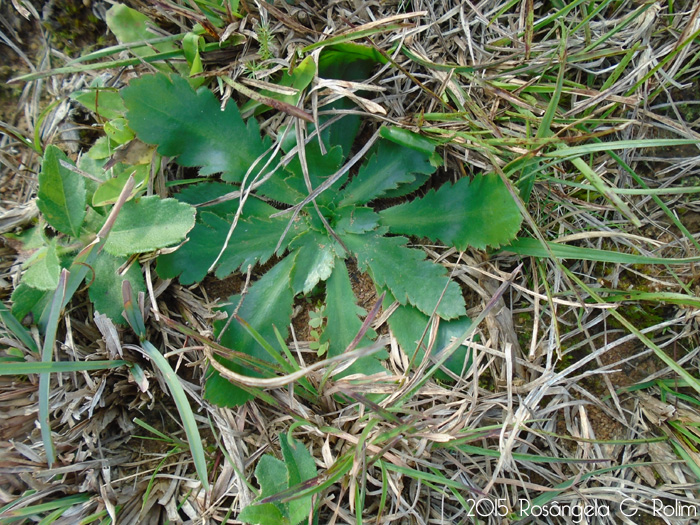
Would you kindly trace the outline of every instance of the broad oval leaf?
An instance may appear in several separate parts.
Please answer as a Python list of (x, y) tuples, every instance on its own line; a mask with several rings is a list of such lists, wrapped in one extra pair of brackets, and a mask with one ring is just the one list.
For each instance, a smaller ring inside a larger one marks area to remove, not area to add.
[(105, 249), (114, 256), (121, 256), (149, 252), (172, 245), (182, 241), (193, 227), (195, 222), (195, 209), (189, 205), (170, 198), (165, 200), (155, 195), (140, 198), (126, 202), (120, 212), (105, 244)]
[(96, 260), (93, 266), (94, 272), (94, 280), (88, 290), (90, 298), (94, 305), (96, 311), (105, 315), (117, 324), (126, 324), (121, 314), (124, 309), (124, 304), (122, 292), (122, 282), (127, 279), (131, 284), (133, 293), (146, 292), (146, 285), (137, 260), (127, 269), (125, 274), (120, 275), (119, 268), (129, 260), (125, 257), (115, 257), (107, 253), (102, 253)]
[(51, 144), (46, 149), (43, 160), (41, 172), (38, 177), (39, 184), (37, 205), (49, 224), (58, 231), (74, 237), (79, 237), (81, 228), (86, 212), (86, 190), (84, 180), (82, 176), (62, 166), (61, 161), (72, 163), (62, 151)]
[[(133, 80), (130, 85), (122, 90), (122, 95), (127, 111), (129, 125), (143, 142), (158, 145), (158, 152), (163, 155), (176, 157), (179, 164), (190, 167), (201, 167), (200, 175), (221, 173), (224, 180), (240, 183), (249, 168), (266, 151), (269, 140), (261, 140), (257, 122), (251, 118), (245, 125), (235, 104), (230, 102), (222, 112), (220, 102), (211, 91), (204, 89), (195, 92), (184, 78), (176, 75), (169, 77), (163, 74), (155, 74)], [(262, 168), (266, 162), (262, 161), (256, 165)]]
[(380, 211), (382, 225), (389, 226), (390, 232), (427, 237), (434, 241), (439, 241), (463, 251), (469, 246), (483, 250), (488, 246), (497, 247), (506, 243), (514, 238), (519, 230), (522, 219), (518, 208), (507, 188), (496, 174), (475, 177), (471, 182), (468, 178), (463, 178), (453, 185), (446, 184), (436, 191), (431, 190), (425, 197)]
[(21, 282), (33, 288), (44, 291), (55, 290), (58, 285), (61, 271), (60, 261), (56, 249), (56, 243), (52, 241), (46, 246), (34, 253), (28, 263), (28, 267), (22, 278)]

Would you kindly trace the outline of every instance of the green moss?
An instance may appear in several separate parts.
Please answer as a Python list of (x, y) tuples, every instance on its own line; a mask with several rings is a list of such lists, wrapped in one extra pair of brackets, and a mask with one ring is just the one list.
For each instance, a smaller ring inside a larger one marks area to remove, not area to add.
[[(637, 329), (642, 330), (660, 323), (666, 318), (663, 314), (662, 307), (657, 303), (640, 301), (632, 304), (623, 304), (618, 308), (618, 312), (626, 319), (634, 325)], [(612, 328), (625, 328), (616, 320), (609, 317), (608, 322)]]
[(81, 0), (57, 0), (53, 5), (50, 17), (43, 25), (53, 38), (53, 46), (69, 54), (79, 54), (88, 46), (104, 47), (110, 43), (106, 36), (106, 24), (93, 14), (92, 10)]

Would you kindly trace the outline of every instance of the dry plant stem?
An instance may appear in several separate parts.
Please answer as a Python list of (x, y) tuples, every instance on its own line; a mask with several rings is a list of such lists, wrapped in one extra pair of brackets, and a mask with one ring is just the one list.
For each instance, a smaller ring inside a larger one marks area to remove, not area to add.
[(255, 378), (235, 373), (219, 363), (213, 357), (211, 349), (206, 346), (203, 347), (210, 364), (214, 368), (224, 377), (235, 384), (241, 384), (246, 386), (264, 388), (278, 388), (293, 383), (317, 370), (322, 369), (334, 364), (347, 362), (352, 363), (358, 359), (364, 357), (374, 354), (386, 346), (387, 342), (384, 338), (367, 347), (326, 359), (287, 375), (273, 378)]
[(365, 357), (374, 354), (386, 346), (386, 341), (383, 337), (370, 346), (355, 351), (355, 348), (365, 335), (381, 306), (385, 294), (382, 294), (370, 313), (366, 317), (358, 333), (350, 343), (343, 354), (323, 360), (288, 375), (274, 378), (259, 379), (235, 373), (219, 363), (213, 357), (211, 348), (205, 344), (203, 348), (210, 363), (221, 375), (234, 383), (242, 384), (246, 386), (265, 388), (276, 388), (292, 383), (316, 370), (328, 367), (337, 363), (344, 363), (342, 367), (335, 368), (329, 375), (334, 375), (340, 373), (361, 357)]

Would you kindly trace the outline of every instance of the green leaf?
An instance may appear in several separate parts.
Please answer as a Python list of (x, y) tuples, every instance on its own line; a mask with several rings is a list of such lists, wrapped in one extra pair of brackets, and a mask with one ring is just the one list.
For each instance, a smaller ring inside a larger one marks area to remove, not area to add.
[[(122, 96), (128, 111), (127, 116), (131, 128), (143, 142), (158, 145), (158, 151), (161, 155), (176, 157), (179, 164), (189, 167), (201, 167), (200, 176), (221, 173), (224, 180), (240, 183), (249, 168), (268, 149), (269, 139), (261, 140), (258, 125), (253, 118), (245, 125), (234, 103), (229, 102), (223, 112), (220, 103), (211, 91), (204, 89), (195, 92), (184, 78), (174, 75), (170, 77), (163, 74), (146, 76), (133, 80), (130, 85), (122, 90)], [(257, 164), (260, 168), (265, 164), (264, 160)]]
[[(255, 475), (261, 490), (258, 500), (277, 494), (288, 488), (288, 469), (284, 462), (270, 455), (265, 455), (261, 457), (255, 470)], [(267, 507), (254, 512), (270, 510), (271, 514), (275, 514), (269, 506), (270, 506), (278, 511), (280, 516), (288, 521), (288, 509), (286, 505), (275, 502), (256, 506), (263, 507)], [(243, 521), (245, 517), (238, 517)], [(267, 521), (259, 523), (269, 523)]]
[(100, 370), (115, 368), (128, 364), (127, 361), (115, 360), (117, 361), (109, 361), (99, 360), (97, 361), (89, 361), (33, 362), (21, 362), (3, 363), (0, 369), (0, 375), (25, 375), (30, 374), (53, 373)]
[(206, 458), (202, 441), (193, 412), (179, 378), (163, 354), (148, 341), (142, 341), (141, 346), (145, 353), (162, 374), (172, 398), (175, 403), (184, 428), (197, 474), (204, 489), (209, 490)]
[[(343, 353), (359, 332), (362, 325), (360, 318), (367, 314), (356, 302), (345, 261), (340, 258), (336, 263), (334, 270), (326, 284), (326, 295), (325, 312), (327, 319), (326, 327), (322, 335), (321, 342), (329, 343), (328, 356), (333, 357)], [(385, 370), (379, 361), (387, 358), (386, 352), (382, 350), (378, 353), (361, 358), (340, 375), (349, 375), (357, 373), (362, 373), (369, 375), (380, 372)], [(371, 340), (376, 337), (376, 333), (370, 328), (358, 345), (360, 348), (371, 344)]]
[[(546, 242), (555, 258), (584, 260), (625, 264), (649, 264), (682, 265), (691, 263), (700, 262), (700, 257), (676, 258), (651, 257), (649, 256), (589, 248), (553, 242)], [(528, 256), (549, 258), (549, 253), (542, 245), (538, 239), (523, 237), (514, 241), (500, 250)]]
[(13, 291), (11, 297), (12, 306), (11, 307), (12, 314), (18, 319), (22, 321), (30, 314), (32, 315), (31, 323), (34, 324), (39, 321), (44, 310), (49, 303), (53, 292), (39, 290), (21, 282)]
[(325, 281), (330, 276), (334, 266), (336, 255), (334, 247), (335, 241), (325, 234), (310, 229), (294, 239), (290, 246), (297, 253), (295, 265), (291, 277), (291, 285), (295, 293), (309, 293), (319, 281)]
[(201, 281), (207, 276), (208, 269), (215, 260), (224, 242), (230, 225), (227, 221), (212, 213), (206, 212), (199, 214), (199, 218), (189, 235), (189, 240), (175, 252), (158, 256), (156, 269), (158, 274), (162, 279), (166, 279), (178, 277), (181, 284), (188, 285)]
[[(313, 457), (301, 442), (282, 433), (279, 438), (282, 451), (288, 474), (288, 483), (286, 489), (315, 477), (317, 473), (316, 467)], [(292, 525), (296, 525), (309, 516), (312, 504), (312, 496), (305, 497), (291, 500), (287, 503), (289, 520)]]
[[(240, 522), (258, 525), (285, 525), (290, 522), (282, 513), (276, 505), (272, 503), (266, 503), (264, 504), (251, 504), (244, 508), (237, 518)], [(271, 456), (262, 456), (266, 458)]]
[[(292, 314), (293, 295), (289, 279), (294, 263), (294, 257), (288, 256), (250, 286), (238, 312), (239, 316), (257, 330), (265, 340), (275, 340), (274, 325), (281, 331), (285, 338), (288, 333), (287, 327)], [(273, 362), (272, 358), (235, 319), (229, 324), (228, 328), (220, 337), (221, 344), (229, 348), (239, 351), (268, 362)], [(216, 386), (221, 384), (220, 380), (212, 383), (211, 377), (219, 376), (218, 372), (213, 372), (206, 384), (205, 397), (210, 400), (217, 397)], [(223, 308), (230, 316), (238, 306), (241, 298), (239, 294), (231, 296), (228, 300), (229, 305)], [(256, 371), (244, 369), (242, 366), (228, 362), (232, 371), (242, 374), (259, 377)], [(230, 385), (227, 390), (239, 391), (240, 395), (235, 399), (245, 401), (253, 397), (235, 385)], [(217, 335), (223, 328), (226, 321), (216, 321), (215, 328)]]
[[(413, 369), (417, 368), (423, 359), (428, 344), (429, 330), (419, 347), (418, 343), (429, 321), (429, 317), (410, 305), (398, 307), (389, 319), (389, 326), (401, 347), (413, 363)], [(462, 335), (471, 324), (471, 320), (466, 315), (450, 321), (440, 320), (437, 337), (433, 348), (432, 355), (437, 356), (441, 350), (450, 344), (453, 338)], [(455, 351), (446, 361), (444, 366), (456, 375), (461, 376), (464, 372), (468, 371), (471, 364), (471, 352), (466, 347), (462, 346)], [(385, 308), (389, 307), (395, 299), (388, 293), (383, 304)], [(445, 381), (449, 379), (448, 375), (440, 371), (435, 374), (436, 378)]]
[[(260, 90), (259, 94), (264, 97), (267, 97), (297, 106), (303, 94), (303, 90), (309, 86), (316, 74), (316, 65), (313, 57), (309, 56), (296, 66), (291, 74), (286, 70), (280, 79), (276, 84), (280, 86), (291, 87), (300, 91), (293, 95), (287, 95), (264, 89)], [(254, 114), (257, 115), (266, 111), (271, 108), (261, 103), (254, 100), (250, 100), (241, 108), (241, 112), (245, 113), (254, 109)]]
[(401, 304), (409, 302), (427, 315), (431, 315), (444, 289), (447, 288), (436, 313), (444, 319), (450, 319), (465, 315), (466, 311), (460, 288), (446, 276), (446, 269), (425, 259), (426, 255), (422, 250), (412, 249), (405, 246), (408, 240), (404, 237), (386, 237), (376, 234), (353, 235), (348, 234), (341, 237), (351, 251), (355, 252), (361, 272), (368, 269), (375, 283), (379, 286), (386, 285)]
[(415, 173), (427, 175), (432, 174), (436, 168), (429, 163), (430, 156), (416, 150), (407, 148), (390, 141), (382, 140), (379, 144), (376, 152), (360, 169), (358, 173), (343, 191), (339, 206), (366, 203), (383, 195), (389, 190), (393, 190), (404, 184), (413, 182), (416, 178)]
[(109, 138), (105, 136), (98, 138), (93, 145), (87, 152), (87, 156), (94, 160), (101, 160), (106, 159), (114, 153), (114, 149), (119, 145), (111, 142)]
[(86, 191), (83, 177), (76, 173), (62, 166), (59, 162), (64, 161), (72, 163), (61, 150), (51, 144), (46, 148), (41, 171), (38, 177), (39, 185), (37, 205), (49, 224), (58, 231), (79, 238), (80, 230), (86, 213)]
[(500, 178), (496, 174), (475, 177), (473, 181), (463, 178), (453, 185), (446, 184), (436, 191), (432, 190), (424, 197), (379, 212), (382, 224), (389, 227), (391, 232), (427, 237), (464, 251), (469, 246), (481, 249), (491, 246), (497, 247), (513, 239), (520, 228), (521, 216), (516, 204)]
[[(288, 218), (284, 217), (269, 219), (262, 219), (256, 216), (252, 216), (245, 220), (239, 221), (226, 250), (222, 256), (215, 273), (218, 278), (224, 278), (240, 268), (245, 271), (249, 265), (264, 264), (274, 254), (274, 250), (288, 223)], [(294, 236), (308, 228), (306, 221), (300, 220), (291, 228), (279, 251), (284, 250), (288, 241)], [(223, 244), (223, 242), (219, 244), (219, 250)], [(277, 211), (270, 207), (271, 212)]]
[(126, 119), (119, 117), (105, 123), (103, 127), (105, 133), (109, 139), (118, 144), (124, 144), (134, 138), (134, 133), (128, 126)]
[(319, 58), (319, 67), (320, 75), (324, 78), (332, 78), (348, 80), (360, 80), (368, 78), (370, 73), (375, 65), (387, 63), (387, 59), (373, 47), (355, 43), (348, 42), (325, 46)]
[[(219, 374), (211, 365), (206, 372), (205, 393), (204, 398), (211, 403), (217, 406), (231, 408), (239, 406), (254, 398), (254, 396), (250, 391), (235, 385)], [(223, 365), (232, 370), (239, 370), (233, 362), (215, 355), (214, 358)]]
[(127, 166), (121, 165), (121, 169), (115, 177), (110, 178), (104, 182), (95, 190), (92, 200), (92, 206), (99, 207), (115, 203), (130, 176), (134, 175), (135, 184), (131, 194), (133, 196), (145, 190), (146, 184), (150, 174), (150, 166), (144, 164), (136, 166)]
[(265, 455), (260, 458), (255, 470), (255, 474), (261, 489), (260, 499), (272, 496), (284, 490), (289, 486), (287, 481), (288, 475), (287, 467), (284, 462), (270, 455)]
[[(318, 76), (322, 78), (355, 81), (362, 81), (368, 78), (372, 70), (376, 65), (385, 63), (386, 59), (375, 49), (371, 47), (353, 43), (342, 43), (324, 47), (318, 59)], [(344, 157), (348, 157), (360, 127), (361, 120), (359, 115), (349, 114), (344, 116), (323, 130), (321, 134), (324, 143), (328, 149), (334, 146), (341, 146)], [(335, 110), (351, 110), (356, 109), (356, 104), (347, 98), (343, 98), (323, 107), (324, 112)], [(319, 116), (319, 126), (334, 116), (329, 114)], [(358, 95), (362, 96), (365, 92), (359, 92)]]
[(111, 254), (124, 256), (139, 253), (149, 252), (181, 242), (194, 225), (195, 219), (195, 209), (174, 199), (162, 199), (155, 195), (126, 202), (115, 222), (111, 232), (105, 244), (105, 249)]
[[(226, 210), (234, 212), (238, 209), (238, 199), (210, 206), (200, 207), (197, 222), (189, 235), (189, 240), (175, 252), (158, 256), (157, 274), (164, 279), (171, 279), (180, 275), (180, 283), (187, 285), (201, 281), (218, 256), (225, 241), (234, 215), (225, 215)], [(258, 200), (250, 199), (245, 205), (243, 215), (249, 218), (240, 220), (221, 258), (221, 262), (216, 272), (220, 279), (236, 271), (242, 264), (244, 270), (250, 265), (263, 264), (273, 255), (273, 251), (287, 224), (287, 219), (266, 219), (276, 211), (273, 207)], [(229, 184), (210, 183), (192, 185), (177, 194), (178, 200), (193, 204), (200, 204), (229, 193), (234, 188)]]
[(366, 207), (347, 206), (334, 210), (334, 217), (335, 219), (333, 227), (337, 234), (350, 233), (363, 233), (377, 228), (379, 223), (379, 215), (370, 208)]
[(92, 88), (73, 93), (70, 98), (77, 101), (87, 108), (103, 118), (111, 120), (119, 117), (123, 117), (126, 110), (118, 91), (113, 88), (107, 88), (100, 86), (92, 86)]
[[(180, 282), (185, 285), (202, 281), (224, 245), (234, 215), (224, 218), (208, 211), (200, 211), (196, 225), (189, 235), (189, 240), (173, 253), (162, 255), (158, 258), (157, 272), (161, 278), (172, 278), (180, 276)], [(248, 265), (263, 264), (273, 255), (274, 249), (286, 226), (288, 219), (261, 219), (277, 210), (262, 202), (255, 200), (250, 200), (245, 204), (244, 215), (251, 215), (245, 220), (240, 220), (223, 254), (216, 272), (218, 278), (224, 278), (242, 266), (245, 271)], [(199, 200), (203, 195), (196, 192), (188, 193), (186, 200)], [(222, 210), (222, 204), (214, 207), (200, 208)], [(289, 237), (293, 235), (294, 229)]]
[(127, 279), (131, 284), (134, 293), (146, 292), (146, 286), (138, 262), (134, 262), (123, 276), (119, 275), (119, 268), (128, 261), (126, 257), (115, 257), (104, 251), (96, 260), (94, 266), (94, 280), (89, 289), (89, 296), (94, 305), (96, 311), (106, 315), (116, 323), (125, 324), (122, 314), (124, 307), (122, 295), (122, 282)]
[(429, 139), (425, 137), (402, 128), (391, 126), (382, 126), (380, 130), (380, 136), (397, 144), (404, 147), (413, 149), (422, 153), (430, 159), (435, 151), (435, 143)]
[(46, 246), (35, 252), (29, 262), (29, 266), (22, 278), (22, 283), (41, 291), (55, 290), (58, 283), (61, 270), (60, 261), (57, 254), (55, 241), (52, 241)]
[[(198, 212), (211, 212), (223, 218), (230, 214), (235, 214), (238, 208), (239, 202), (238, 198), (231, 199), (218, 204), (206, 206), (200, 206), (203, 204), (219, 198), (238, 190), (238, 188), (227, 183), (219, 182), (203, 182), (195, 184), (191, 184), (181, 189), (174, 197), (178, 200), (198, 207)], [(245, 205), (247, 206), (245, 216), (251, 215), (250, 207), (259, 201), (252, 199)], [(262, 213), (257, 211), (253, 214), (258, 215)]]
[[(292, 174), (283, 181), (272, 181), (261, 188), (260, 193), (272, 199), (290, 204), (294, 204), (301, 200), (309, 194), (305, 181), (299, 157), (297, 156), (287, 165), (287, 172)], [(322, 155), (318, 142), (314, 141), (306, 146), (306, 158), (308, 170), (309, 180), (313, 189), (317, 188), (329, 177), (337, 172), (341, 165), (343, 159), (341, 147), (331, 148), (326, 155)], [(344, 182), (342, 178), (316, 198), (318, 204), (324, 206), (331, 202)]]
[[(0, 325), (11, 334), (25, 345), (25, 347), (36, 354), (39, 354), (39, 349), (31, 334), (11, 312), (7, 308), (4, 303), (0, 302)], [(24, 358), (24, 354), (21, 350), (15, 349), (20, 354), (17, 356), (20, 360)], [(8, 350), (8, 354), (11, 354), (11, 350)]]
[[(106, 161), (103, 159), (94, 159), (88, 154), (83, 154), (78, 161), (78, 167), (83, 171), (91, 175), (95, 179), (86, 178), (84, 179), (86, 190), (86, 202), (91, 203), (95, 192), (99, 186), (101, 181), (107, 181), (110, 177), (110, 173), (106, 172), (103, 167)], [(91, 231), (89, 226), (85, 225), (87, 231)], [(87, 212), (89, 214), (89, 208)]]
[[(109, 28), (121, 44), (151, 40), (157, 36), (151, 31), (149, 27), (158, 27), (149, 17), (136, 10), (121, 4), (115, 4), (106, 13), (106, 22)], [(131, 48), (130, 51), (137, 56), (144, 57), (162, 53), (175, 51), (179, 49), (173, 42), (167, 41), (154, 44)], [(183, 63), (175, 63), (172, 67), (164, 64), (155, 64), (154, 67), (166, 71), (171, 71), (174, 66), (183, 75), (187, 74), (187, 65)]]

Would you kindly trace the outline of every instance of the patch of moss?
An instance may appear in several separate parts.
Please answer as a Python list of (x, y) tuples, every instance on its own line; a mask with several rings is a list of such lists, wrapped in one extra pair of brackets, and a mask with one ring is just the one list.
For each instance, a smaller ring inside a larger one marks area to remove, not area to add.
[(91, 11), (90, 3), (82, 0), (57, 0), (50, 5), (49, 12), (47, 19), (44, 23), (45, 28), (53, 38), (53, 45), (68, 54), (78, 54), (88, 47), (104, 47), (109, 43), (106, 34), (107, 25)]
[[(631, 304), (624, 304), (619, 307), (618, 311), (622, 316), (633, 324), (637, 329), (642, 330), (660, 323), (669, 317), (665, 315), (664, 308), (657, 303), (645, 301), (639, 301)], [(611, 317), (608, 320), (609, 326), (616, 329), (620, 329), (625, 328), (615, 319)]]

